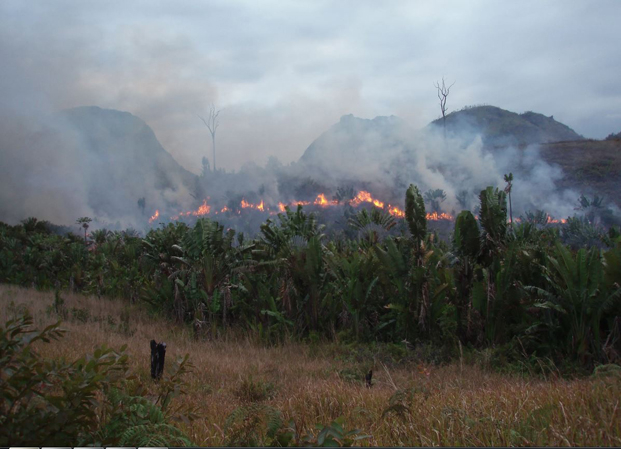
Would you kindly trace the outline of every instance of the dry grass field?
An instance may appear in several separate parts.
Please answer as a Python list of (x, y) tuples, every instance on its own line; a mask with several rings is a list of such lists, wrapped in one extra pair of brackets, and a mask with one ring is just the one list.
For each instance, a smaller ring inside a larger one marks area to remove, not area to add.
[[(127, 343), (131, 369), (150, 390), (156, 388), (149, 375), (149, 340), (154, 339), (167, 342), (167, 370), (176, 357), (188, 353), (194, 369), (187, 377), (188, 392), (178, 400), (198, 408), (199, 418), (190, 423), (177, 424), (197, 446), (223, 446), (229, 441), (225, 426), (226, 417), (238, 407), (260, 403), (280, 410), (286, 423), (293, 419), (299, 431), (313, 432), (317, 423), (326, 424), (343, 415), (346, 430), (357, 429), (370, 437), (355, 442), (364, 446), (525, 446), (621, 446), (621, 379), (617, 376), (600, 376), (571, 380), (550, 376), (545, 379), (497, 374), (476, 365), (457, 362), (447, 366), (430, 366), (412, 362), (386, 365), (372, 360), (358, 360), (334, 344), (307, 345), (292, 343), (267, 348), (240, 336), (213, 341), (193, 339), (190, 330), (151, 317), (141, 308), (113, 300), (62, 293), (68, 315), (62, 327), (68, 331), (61, 341), (38, 347), (44, 357), (72, 360), (104, 343), (116, 349)], [(58, 320), (52, 309), (54, 294), (0, 284), (0, 319), (3, 323), (26, 307), (33, 315), (39, 328)], [(368, 389), (359, 375), (374, 367), (374, 387)]]

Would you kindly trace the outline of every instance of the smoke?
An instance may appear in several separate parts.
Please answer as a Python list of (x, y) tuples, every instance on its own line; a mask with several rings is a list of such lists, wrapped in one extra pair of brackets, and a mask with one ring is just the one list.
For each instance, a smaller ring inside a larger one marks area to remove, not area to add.
[[(147, 207), (158, 205), (189, 206), (193, 200), (188, 189), (194, 178), (189, 172), (185, 172), (159, 144), (153, 133), (145, 123), (130, 114), (93, 107), (72, 109), (59, 114), (4, 115), (1, 125), (0, 153), (3, 161), (0, 171), (0, 219), (11, 224), (30, 216), (64, 225), (73, 224), (78, 217), (91, 216), (101, 225), (118, 229), (130, 226), (141, 226), (146, 220)], [(143, 197), (145, 201), (145, 211), (140, 208), (138, 202)]]

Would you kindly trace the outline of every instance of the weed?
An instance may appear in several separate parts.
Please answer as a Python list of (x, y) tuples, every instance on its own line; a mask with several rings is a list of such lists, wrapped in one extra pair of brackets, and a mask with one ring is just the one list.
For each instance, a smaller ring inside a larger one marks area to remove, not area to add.
[(88, 310), (84, 308), (77, 308), (73, 307), (71, 310), (71, 319), (81, 323), (85, 323), (89, 322), (90, 318), (91, 318), (89, 310)]
[(260, 380), (254, 380), (251, 374), (243, 378), (240, 378), (240, 382), (236, 389), (232, 392), (241, 400), (247, 402), (258, 402), (273, 398), (275, 395), (275, 388), (273, 383)]
[(126, 306), (122, 310), (120, 314), (120, 321), (118, 329), (124, 335), (130, 337), (134, 335), (135, 329), (130, 326), (131, 314), (130, 308)]

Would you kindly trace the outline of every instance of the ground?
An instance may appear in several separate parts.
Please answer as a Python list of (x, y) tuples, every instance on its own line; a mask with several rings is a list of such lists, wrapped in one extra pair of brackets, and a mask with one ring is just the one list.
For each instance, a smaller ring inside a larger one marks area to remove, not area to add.
[[(540, 377), (495, 373), (478, 358), (476, 362), (464, 359), (442, 366), (429, 365), (413, 360), (399, 363), (395, 357), (377, 352), (374, 357), (370, 353), (334, 343), (303, 344), (291, 342), (269, 347), (256, 343), (251, 336), (231, 335), (214, 340), (193, 338), (191, 330), (151, 316), (139, 305), (129, 305), (120, 301), (61, 292), (67, 316), (62, 327), (69, 331), (60, 343), (43, 344), (38, 348), (44, 357), (74, 359), (105, 343), (116, 349), (127, 343), (131, 369), (151, 392), (156, 388), (150, 377), (150, 340), (165, 341), (167, 345), (166, 371), (170, 370), (175, 358), (188, 354), (195, 369), (187, 378), (189, 386), (182, 402), (197, 407), (200, 418), (192, 422), (176, 424), (199, 446), (224, 446), (231, 436), (225, 425), (226, 418), (233, 410), (251, 403), (260, 403), (282, 411), (285, 423), (293, 419), (298, 429), (313, 431), (316, 423), (327, 424), (343, 415), (345, 430), (358, 429), (369, 437), (355, 443), (367, 446), (488, 446), (530, 445), (545, 446), (621, 446), (621, 421), (620, 417), (621, 379), (615, 376), (593, 376), (577, 379), (561, 379), (551, 371)], [(0, 320), (2, 324), (25, 308), (33, 314), (36, 326), (40, 328), (59, 319), (53, 307), (54, 294), (0, 284)], [(374, 371), (373, 388), (365, 388), (364, 375), (372, 367)]]

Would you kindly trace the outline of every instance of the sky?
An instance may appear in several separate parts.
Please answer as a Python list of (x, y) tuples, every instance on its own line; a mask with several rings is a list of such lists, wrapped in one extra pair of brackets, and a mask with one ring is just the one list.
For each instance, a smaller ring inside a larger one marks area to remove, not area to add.
[(0, 5), (0, 114), (44, 114), (86, 104), (132, 112), (150, 125), (165, 148), (188, 170), (199, 174), (203, 155), (212, 158), (210, 133), (198, 116), (207, 114), (211, 103), (221, 110), (217, 134), (217, 167), (235, 171), (248, 162), (264, 165), (270, 155), (286, 163), (297, 160), (313, 140), (347, 113), (366, 118), (396, 114), (418, 129), (441, 115), (434, 84), (443, 77), (452, 87), (447, 104), (449, 112), (470, 105), (492, 105), (519, 113), (531, 110), (553, 117), (586, 137), (599, 139), (621, 131), (621, 58), (618, 20), (621, 15), (621, 0), (581, 1), (560, 0), (507, 2), (491, 0), (447, 1), (282, 1), (188, 1), (1, 0)]

